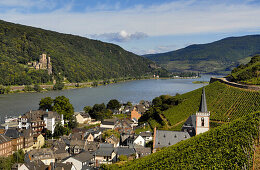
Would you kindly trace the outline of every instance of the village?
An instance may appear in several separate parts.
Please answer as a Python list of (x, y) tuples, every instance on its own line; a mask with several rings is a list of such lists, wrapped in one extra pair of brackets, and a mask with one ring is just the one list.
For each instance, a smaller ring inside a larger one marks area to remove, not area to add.
[[(11, 169), (54, 169), (58, 168), (75, 170), (88, 169), (97, 169), (105, 165), (137, 159), (153, 153), (165, 147), (170, 146), (204, 132), (209, 131), (209, 119), (210, 113), (207, 108), (205, 89), (203, 89), (201, 99), (200, 110), (195, 114), (190, 116), (184, 124), (181, 131), (171, 131), (154, 129), (150, 129), (149, 123), (137, 123), (141, 117), (154, 103), (142, 100), (139, 104), (132, 105), (131, 103), (121, 104), (119, 108), (112, 110), (113, 118), (100, 120), (93, 119), (87, 111), (74, 112), (73, 117), (78, 125), (73, 128), (69, 134), (62, 134), (58, 137), (53, 137), (59, 130), (59, 126), (64, 127), (68, 122), (63, 115), (54, 111), (44, 110), (31, 110), (17, 118), (6, 119), (5, 123), (1, 125), (0, 134), (0, 157), (7, 157), (17, 152), (24, 152), (24, 158), (23, 163), (16, 162)], [(49, 132), (52, 136), (51, 138), (47, 137)]]

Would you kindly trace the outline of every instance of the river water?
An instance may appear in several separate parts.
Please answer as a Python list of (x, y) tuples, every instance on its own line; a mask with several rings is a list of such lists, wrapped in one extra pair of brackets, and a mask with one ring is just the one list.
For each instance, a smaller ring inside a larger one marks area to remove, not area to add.
[(91, 106), (97, 103), (99, 104), (104, 102), (105, 104), (111, 99), (116, 99), (121, 102), (125, 102), (129, 101), (137, 104), (141, 100), (146, 100), (150, 101), (154, 98), (161, 95), (165, 94), (174, 95), (177, 93), (185, 93), (201, 87), (204, 85), (202, 84), (193, 84), (192, 81), (209, 81), (211, 76), (212, 75), (204, 75), (200, 78), (196, 79), (162, 79), (140, 80), (117, 83), (118, 84), (112, 84), (105, 86), (101, 86), (94, 88), (82, 88), (66, 90), (58, 91), (51, 91), (39, 93), (18, 93), (14, 94), (0, 95), (0, 122), (3, 121), (5, 116), (16, 116), (21, 115), (29, 110), (33, 110), (38, 109), (38, 105), (40, 100), (45, 97), (49, 96), (53, 98), (63, 95), (70, 99), (70, 102), (73, 104), (75, 111), (83, 110), (84, 106), (89, 105)]

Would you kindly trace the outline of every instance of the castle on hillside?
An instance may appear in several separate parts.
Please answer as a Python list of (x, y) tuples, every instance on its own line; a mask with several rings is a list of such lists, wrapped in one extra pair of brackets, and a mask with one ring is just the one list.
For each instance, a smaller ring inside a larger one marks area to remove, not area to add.
[(35, 62), (30, 62), (27, 64), (33, 67), (37, 70), (42, 69), (46, 70), (46, 69), (48, 70), (48, 74), (51, 75), (52, 73), (52, 65), (50, 57), (46, 57), (48, 56), (46, 54), (42, 54), (41, 56), (40, 54), (39, 61), (40, 62), (34, 61)]

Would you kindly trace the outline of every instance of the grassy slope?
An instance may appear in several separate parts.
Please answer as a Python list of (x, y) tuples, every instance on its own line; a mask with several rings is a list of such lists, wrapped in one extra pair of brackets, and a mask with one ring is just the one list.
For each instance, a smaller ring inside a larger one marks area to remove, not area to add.
[[(213, 121), (218, 121), (227, 122), (231, 120), (237, 119), (245, 114), (260, 110), (260, 92), (244, 90), (226, 85), (219, 82), (215, 82), (206, 86), (205, 85), (208, 109), (211, 113), (210, 119)], [(173, 130), (180, 130), (183, 124), (187, 118), (191, 115), (196, 113), (199, 109), (200, 102), (201, 98), (202, 88), (189, 92), (178, 96), (183, 99), (182, 103), (174, 107), (163, 112), (164, 117), (165, 117), (172, 128), (169, 129)], [(150, 124), (151, 124), (152, 128), (157, 127), (165, 128), (158, 123), (154, 120), (149, 120)]]
[(169, 70), (174, 71), (190, 71), (213, 72), (224, 72), (230, 70), (238, 64), (245, 63), (248, 61), (248, 56), (260, 53), (260, 35), (249, 35), (251, 36), (235, 37), (226, 38), (221, 40), (206, 44), (192, 45), (182, 49), (165, 53), (155, 54), (149, 54), (144, 56), (160, 64)]
[(259, 55), (255, 55), (250, 62), (245, 65), (242, 66), (243, 68), (238, 67), (232, 71), (232, 74), (228, 76), (229, 78), (230, 76), (231, 80), (236, 82), (248, 84), (255, 85), (260, 85), (260, 57)]
[(234, 121), (189, 139), (178, 143), (178, 144), (165, 148), (160, 151), (153, 154), (140, 159), (138, 159), (132, 162), (129, 162), (124, 165), (120, 167), (114, 165), (107, 168), (109, 169), (178, 169), (241, 169), (246, 167), (246, 169), (252, 167), (253, 151), (253, 141), (257, 138), (257, 134), (259, 123), (259, 114), (250, 114), (246, 111), (247, 116), (238, 119)]

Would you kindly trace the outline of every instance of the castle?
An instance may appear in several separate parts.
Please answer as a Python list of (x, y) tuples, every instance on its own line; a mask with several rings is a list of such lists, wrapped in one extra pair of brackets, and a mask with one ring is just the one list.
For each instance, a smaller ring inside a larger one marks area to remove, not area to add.
[(40, 62), (35, 61), (31, 63), (28, 63), (28, 65), (32, 65), (36, 70), (42, 69), (46, 70), (46, 69), (48, 70), (48, 74), (51, 75), (52, 73), (52, 66), (50, 57), (46, 57), (48, 56), (46, 54), (42, 54), (41, 56), (40, 54), (39, 61)]

